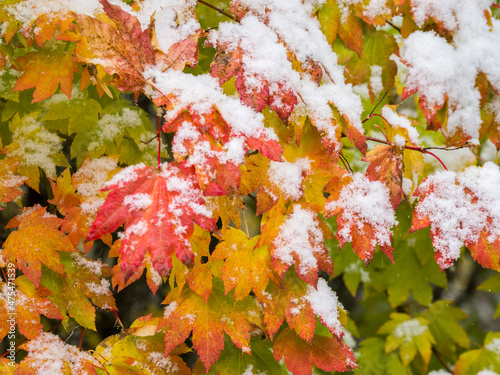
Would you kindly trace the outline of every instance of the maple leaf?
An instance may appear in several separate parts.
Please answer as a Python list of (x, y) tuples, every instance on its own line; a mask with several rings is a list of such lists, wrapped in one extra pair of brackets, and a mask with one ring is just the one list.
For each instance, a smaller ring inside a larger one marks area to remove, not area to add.
[(214, 279), (212, 292), (206, 303), (204, 299), (188, 288), (184, 289), (178, 299), (175, 293), (166, 297), (165, 303), (169, 303), (158, 329), (165, 333), (165, 355), (169, 354), (172, 350), (187, 339), (192, 331), (192, 338), (193, 346), (207, 370), (217, 359), (224, 346), (224, 332), (228, 334), (234, 344), (245, 352), (250, 353), (249, 342), (252, 325), (262, 326), (258, 305), (252, 297), (248, 297), (241, 301), (236, 301), (232, 298), (224, 295), (224, 287), (221, 279)]
[(109, 75), (117, 74), (119, 76), (115, 81), (117, 88), (122, 91), (132, 91), (137, 98), (146, 83), (142, 73), (150, 66), (157, 65), (161, 66), (164, 71), (168, 68), (182, 70), (186, 65), (195, 66), (197, 59), (197, 41), (201, 32), (197, 32), (191, 36), (171, 46), (167, 54), (156, 48), (153, 42), (152, 36), (153, 22), (144, 32), (138, 19), (125, 11), (118, 5), (111, 4), (106, 0), (100, 0), (107, 15), (115, 24), (116, 28), (110, 24), (85, 15), (77, 15), (76, 18), (79, 30), (84, 39), (80, 41), (77, 50), (77, 55), (82, 62), (93, 63), (96, 55), (99, 59), (99, 63)]
[[(270, 246), (270, 251), (273, 266), (280, 277), (293, 264), (298, 276), (303, 280), (311, 285), (315, 286), (318, 278), (319, 267), (333, 276), (333, 263), (324, 244), (324, 238), (329, 236), (329, 230), (326, 224), (320, 222), (317, 218), (317, 214), (308, 204), (295, 204), (278, 226), (271, 228), (278, 223), (268, 222), (263, 228), (263, 232), (267, 232), (271, 231)], [(279, 211), (272, 210), (268, 217), (272, 219), (273, 214), (279, 214)]]
[(279, 362), (283, 357), (288, 370), (295, 374), (302, 374), (306, 375), (311, 374), (314, 365), (320, 369), (330, 372), (335, 371), (341, 372), (346, 371), (352, 371), (356, 366), (352, 350), (345, 344), (330, 337), (315, 335), (310, 342), (305, 341), (288, 328), (285, 328), (274, 341), (273, 350), (274, 358)]
[(225, 234), (224, 241), (220, 242), (212, 254), (210, 259), (215, 260), (226, 259), (222, 268), (222, 279), (224, 283), (226, 294), (234, 288), (234, 296), (235, 300), (243, 300), (253, 290), (260, 300), (270, 278), (279, 283), (276, 275), (271, 266), (271, 260), (267, 246), (257, 246), (260, 236), (249, 239), (247, 234), (240, 230), (231, 227)]
[(396, 209), (399, 205), (403, 196), (402, 183), (402, 150), (399, 146), (387, 145), (378, 145), (366, 154), (366, 156), (361, 160), (370, 162), (365, 174), (371, 181), (380, 181), (388, 188), (391, 202), (393, 208)]
[[(28, 339), (33, 339), (43, 332), (43, 326), (40, 322), (41, 314), (51, 319), (63, 319), (63, 316), (55, 305), (53, 305), (47, 297), (51, 292), (45, 288), (41, 287), (35, 289), (34, 285), (24, 275), (17, 277), (14, 284), (0, 282), (0, 293), (2, 302), (0, 305), (0, 316), (7, 322), (12, 314), (16, 315), (15, 319), (20, 333)], [(0, 340), (9, 333), (9, 325), (5, 324), (0, 330)], [(15, 298), (15, 305), (6, 304), (6, 302)]]
[[(21, 362), (15, 373), (19, 375), (30, 375), (35, 373), (52, 372), (57, 371), (60, 373), (69, 373), (77, 375), (97, 375), (96, 367), (99, 367), (99, 362), (89, 354), (81, 350), (75, 346), (66, 344), (57, 336), (50, 333), (44, 332), (35, 339), (20, 346), (21, 349), (25, 350), (29, 353)], [(53, 354), (55, 351), (57, 354), (57, 361)]]
[[(48, 298), (53, 304), (57, 306), (60, 312), (74, 318), (80, 326), (96, 330), (95, 323), (96, 314), (94, 305), (104, 309), (112, 310), (116, 309), (115, 301), (110, 288), (110, 283), (105, 278), (111, 275), (111, 271), (108, 266), (100, 262), (84, 258), (76, 253), (61, 255), (61, 264), (64, 268), (65, 273), (64, 275), (48, 270), (42, 276), (41, 285), (52, 292)], [(68, 320), (66, 316), (65, 323), (66, 325)]]
[(17, 64), (19, 68), (24, 73), (18, 78), (13, 91), (20, 91), (29, 89), (35, 87), (32, 103), (39, 102), (52, 96), (60, 85), (62, 92), (70, 99), (72, 89), (74, 72), (78, 71), (77, 66), (73, 59), (72, 55), (65, 51), (64, 46), (60, 46), (53, 50), (43, 50), (30, 52), (23, 56), (17, 58)]
[(499, 253), (500, 245), (499, 219), (493, 208), (498, 200), (498, 196), (493, 187), (500, 183), (500, 171), (498, 166), (489, 162), (480, 167), (470, 167), (458, 173), (448, 171), (439, 173), (429, 177), (416, 189), (414, 195), (420, 198), (414, 213), (412, 225), (410, 232), (430, 226), (432, 242), (435, 249), (435, 258), (442, 271), (450, 266), (460, 255), (460, 249), (463, 244), (470, 250), (474, 259), (484, 267), (500, 270), (500, 257)]
[(384, 253), (393, 261), (391, 244), (392, 234), (389, 229), (396, 224), (393, 209), (390, 202), (389, 191), (380, 181), (371, 181), (363, 175), (358, 173), (351, 176), (339, 167), (337, 174), (324, 189), (331, 194), (326, 202), (324, 210), (324, 217), (328, 218), (338, 214), (337, 221), (338, 227), (337, 236), (340, 247), (351, 241), (353, 250), (367, 265), (371, 261), (377, 242)]
[(432, 344), (436, 343), (429, 329), (429, 323), (426, 319), (419, 317), (411, 319), (409, 315), (400, 313), (390, 313), (391, 320), (382, 325), (377, 332), (379, 334), (388, 334), (385, 346), (385, 352), (389, 353), (399, 348), (400, 356), (404, 366), (407, 366), (414, 358), (418, 351), (427, 365), (429, 363), (432, 352)]
[(179, 375), (190, 375), (191, 371), (184, 361), (178, 356), (189, 351), (187, 347), (182, 345), (171, 354), (165, 357), (164, 350), (164, 342), (161, 333), (155, 334), (160, 318), (154, 318), (150, 315), (139, 318), (124, 332), (109, 337), (102, 341), (97, 347), (95, 352), (97, 358), (105, 360), (105, 366), (108, 371), (115, 371), (115, 373), (121, 373), (125, 371), (128, 374), (141, 374), (154, 375), (160, 373), (165, 373)]
[[(264, 77), (257, 75), (248, 76), (245, 71), (245, 66), (242, 60), (245, 51), (240, 47), (233, 48), (229, 49), (228, 46), (221, 45), (211, 65), (211, 75), (218, 79), (220, 86), (234, 76), (235, 78), (235, 87), (240, 95), (240, 99), (243, 103), (260, 113), (268, 104), (271, 110), (275, 110), (282, 121), (287, 122), (288, 119), (298, 101), (296, 96), (293, 91), (282, 83), (271, 85)], [(259, 82), (258, 86), (254, 82)]]
[(50, 269), (58, 273), (64, 274), (64, 267), (60, 261), (60, 256), (59, 252), (72, 252), (76, 250), (68, 238), (58, 229), (62, 225), (62, 220), (52, 215), (46, 213), (46, 208), (36, 206), (34, 210), (27, 209), (19, 218), (12, 219), (6, 226), (6, 228), (13, 228), (18, 227), (18, 230), (10, 233), (5, 242), (3, 254), (8, 260), (16, 265), (37, 288), (39, 286), (42, 273), (41, 267), (42, 263)]
[(125, 231), (121, 240), (121, 269), (126, 280), (131, 277), (141, 265), (147, 252), (150, 254), (153, 267), (161, 276), (166, 276), (172, 267), (172, 253), (184, 262), (192, 262), (194, 258), (189, 240), (195, 223), (205, 229), (216, 231), (215, 221), (206, 207), (192, 169), (182, 164), (167, 164), (162, 165), (160, 170), (140, 164), (126, 168), (113, 177), (103, 190), (110, 191), (88, 233), (87, 240), (94, 240), (106, 234), (114, 232), (120, 225), (125, 224)]
[[(6, 157), (0, 161), (0, 202), (9, 202), (23, 194), (22, 190), (17, 188), (24, 184), (27, 177), (22, 176), (18, 176), (14, 174), (17, 168), (20, 164), (22, 160), (22, 157)], [(2, 209), (0, 206), (0, 210)]]
[(461, 354), (455, 366), (454, 373), (458, 375), (466, 375), (472, 373), (480, 374), (482, 372), (486, 374), (488, 372), (496, 372), (500, 371), (500, 365), (498, 345), (500, 341), (500, 336), (498, 332), (488, 332), (484, 340), (484, 346), (478, 349), (467, 351)]

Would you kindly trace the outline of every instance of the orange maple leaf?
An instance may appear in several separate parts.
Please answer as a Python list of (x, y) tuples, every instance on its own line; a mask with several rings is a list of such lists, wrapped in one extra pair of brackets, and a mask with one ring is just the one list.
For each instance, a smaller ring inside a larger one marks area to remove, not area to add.
[(61, 264), (59, 251), (64, 252), (73, 252), (75, 249), (70, 240), (58, 229), (61, 225), (63, 221), (55, 216), (46, 213), (46, 208), (41, 207), (37, 207), (33, 210), (27, 209), (20, 217), (16, 217), (7, 224), (5, 228), (13, 228), (19, 226), (18, 230), (10, 233), (5, 242), (3, 254), (8, 260), (16, 265), (37, 288), (39, 286), (42, 273), (41, 266), (42, 263), (49, 268), (58, 273), (65, 274), (64, 266)]
[(370, 162), (365, 174), (372, 181), (380, 181), (389, 189), (391, 204), (395, 210), (399, 205), (403, 196), (402, 183), (403, 172), (402, 171), (402, 150), (400, 147), (391, 145), (378, 145), (366, 154), (366, 156), (361, 160)]
[[(34, 286), (24, 275), (17, 277), (14, 285), (10, 285), (6, 283), (0, 282), (0, 295), (2, 295), (0, 306), (0, 317), (7, 323), (9, 316), (17, 312), (16, 321), (20, 333), (29, 339), (33, 339), (43, 332), (43, 326), (40, 322), (40, 315), (44, 315), (51, 319), (63, 319), (64, 317), (56, 306), (47, 298), (51, 293), (49, 290), (41, 286), (36, 290)], [(9, 324), (4, 324), (0, 329), (0, 340), (9, 333)], [(15, 306), (6, 304), (9, 295), (16, 300)]]
[(488, 161), (482, 168), (473, 166), (458, 173), (447, 171), (429, 177), (415, 190), (414, 195), (420, 197), (414, 213), (412, 225), (410, 232), (431, 226), (431, 236), (435, 252), (435, 258), (442, 271), (449, 267), (460, 255), (460, 249), (463, 244), (470, 250), (474, 259), (484, 267), (500, 271), (500, 226), (498, 216), (494, 208), (498, 206), (498, 189), (500, 178), (500, 171), (498, 166)]
[(199, 31), (184, 40), (172, 45), (166, 54), (156, 47), (152, 37), (153, 31), (153, 23), (143, 32), (139, 19), (123, 10), (120, 6), (111, 4), (106, 0), (100, 0), (107, 15), (114, 23), (116, 27), (86, 15), (76, 15), (79, 32), (84, 38), (80, 40), (76, 51), (80, 61), (95, 64), (95, 57), (99, 58), (99, 63), (109, 75), (117, 74), (115, 81), (117, 88), (122, 91), (132, 91), (137, 97), (146, 83), (142, 73), (150, 66), (158, 65), (164, 70), (168, 68), (182, 70), (186, 65), (194, 67), (196, 64), (198, 51), (197, 40), (201, 35)]
[(194, 223), (205, 229), (216, 231), (215, 221), (207, 209), (194, 175), (193, 168), (188, 168), (182, 164), (164, 164), (160, 170), (140, 164), (126, 168), (113, 177), (103, 190), (110, 192), (98, 213), (96, 219), (88, 233), (87, 240), (94, 240), (114, 231), (125, 223), (125, 231), (121, 240), (121, 268), (126, 281), (140, 268), (147, 251), (150, 255), (154, 269), (162, 276), (166, 276), (172, 267), (172, 253), (184, 262), (192, 262), (194, 258), (189, 240), (194, 228)]
[(313, 338), (310, 342), (305, 341), (288, 328), (285, 328), (276, 339), (273, 346), (273, 353), (275, 360), (280, 361), (283, 357), (288, 370), (295, 374), (307, 375), (312, 373), (313, 365), (327, 372), (335, 371), (339, 372), (350, 371), (357, 367), (352, 350), (346, 344), (338, 341), (334, 338), (316, 335)]
[[(25, 180), (27, 180), (27, 177), (18, 176), (14, 174), (17, 168), (22, 161), (22, 157), (6, 157), (0, 161), (0, 202), (9, 202), (19, 196), (23, 194), (22, 190), (18, 189), (19, 186), (23, 185)], [(2, 209), (0, 206), (0, 210)]]
[(254, 325), (262, 327), (258, 305), (252, 297), (248, 297), (241, 301), (236, 301), (229, 296), (224, 296), (223, 286), (220, 279), (214, 279), (213, 290), (206, 303), (201, 297), (188, 288), (184, 288), (183, 293), (177, 298), (176, 292), (168, 296), (164, 303), (171, 303), (165, 310), (164, 317), (157, 329), (165, 332), (165, 354), (167, 355), (176, 347), (187, 339), (192, 331), (192, 338), (193, 346), (207, 370), (217, 359), (224, 346), (224, 333), (228, 334), (234, 344), (245, 352), (249, 354), (250, 331)]
[(222, 278), (224, 282), (225, 290), (226, 294), (234, 288), (234, 299), (241, 300), (247, 297), (252, 290), (261, 299), (270, 278), (279, 284), (279, 279), (272, 268), (270, 254), (267, 246), (261, 246), (257, 245), (260, 235), (249, 239), (247, 235), (242, 231), (231, 227), (226, 233), (223, 241), (219, 243), (211, 256), (211, 260), (226, 259), (222, 268)]
[(338, 214), (337, 221), (338, 226), (337, 235), (340, 247), (351, 241), (353, 250), (366, 264), (370, 264), (377, 242), (385, 254), (393, 261), (391, 242), (392, 236), (391, 227), (396, 224), (393, 209), (390, 202), (389, 190), (379, 181), (371, 181), (363, 175), (358, 173), (351, 176), (339, 167), (337, 174), (324, 189), (331, 194), (326, 201), (323, 217), (328, 218)]
[(14, 87), (13, 91), (20, 91), (29, 89), (35, 87), (32, 103), (39, 102), (52, 96), (60, 85), (62, 91), (69, 99), (71, 95), (74, 73), (78, 71), (77, 65), (73, 60), (72, 55), (61, 48), (54, 50), (45, 50), (30, 52), (23, 56), (17, 58), (17, 63), (20, 71), (24, 72), (18, 79)]

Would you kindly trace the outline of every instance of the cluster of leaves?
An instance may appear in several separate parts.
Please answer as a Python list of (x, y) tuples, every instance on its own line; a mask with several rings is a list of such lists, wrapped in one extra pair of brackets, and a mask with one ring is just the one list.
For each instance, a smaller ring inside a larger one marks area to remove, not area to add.
[[(48, 8), (29, 0), (7, 0), (0, 6), (0, 95), (2, 158), (0, 162), (0, 197), (4, 230), (0, 267), (16, 266), (18, 277), (1, 281), (0, 317), (4, 323), (15, 312), (18, 332), (28, 342), (17, 343), (25, 358), (15, 363), (4, 357), (0, 359), (1, 373), (24, 374), (48, 371), (55, 374), (200, 374), (280, 374), (286, 369), (295, 374), (353, 371), (360, 374), (413, 374), (454, 367), (454, 374), (500, 373), (500, 334), (477, 332), (478, 348), (471, 350), (471, 337), (459, 322), (469, 318), (455, 301), (440, 299), (437, 288), (445, 289), (452, 272), (445, 272), (458, 258), (464, 245), (480, 267), (500, 272), (500, 169), (492, 161), (460, 172), (436, 172), (423, 155), (435, 156), (429, 147), (471, 146), (474, 163), (485, 163), (481, 151), (488, 146), (500, 149), (499, 73), (486, 69), (474, 75), (481, 119), (476, 132), (450, 125), (460, 105), (453, 101), (452, 86), (442, 88), (438, 99), (433, 98), (410, 53), (402, 60), (409, 68), (407, 85), (396, 62), (405, 41), (429, 33), (452, 46), (459, 28), (431, 7), (407, 0), (369, 1), (242, 1), (138, 1), (131, 5), (103, 0), (88, 3), (48, 1)], [(139, 318), (117, 335), (107, 337), (89, 352), (68, 344), (49, 331), (51, 323), (96, 330), (96, 315), (102, 310), (118, 315), (115, 296), (144, 275), (150, 291), (165, 293), (164, 308)], [(339, 301), (333, 287), (343, 285), (360, 303), (365, 314), (348, 313)], [(498, 34), (497, 20), (488, 6), (477, 22), (487, 26), (492, 39)], [(390, 96), (400, 96), (419, 105), (411, 121)], [(135, 104), (148, 97), (157, 113), (157, 129), (153, 130), (148, 114)], [(497, 272), (479, 288), (500, 291), (500, 278)], [(96, 260), (96, 247), (109, 249), (106, 259)], [(354, 94), (353, 86), (368, 89), (364, 99)], [(184, 360), (193, 350), (199, 358), (188, 366)], [(0, 326), (0, 339), (10, 334), (8, 325)]]

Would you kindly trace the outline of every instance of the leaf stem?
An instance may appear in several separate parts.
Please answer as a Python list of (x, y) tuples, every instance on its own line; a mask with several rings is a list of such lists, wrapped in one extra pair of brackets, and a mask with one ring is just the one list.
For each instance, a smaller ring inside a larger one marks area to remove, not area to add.
[(228, 13), (222, 9), (215, 6), (202, 0), (198, 0), (198, 3), (200, 3), (212, 9), (229, 18), (239, 23), (240, 21), (234, 16)]
[(85, 328), (83, 327), (81, 327), (81, 329), (79, 341), (78, 348), (81, 349), (82, 349), (82, 345), (84, 336)]
[(242, 213), (245, 225), (247, 237), (250, 238), (250, 235), (247, 221), (246, 216), (245, 210), (243, 208), (241, 211)]
[(160, 171), (161, 165), (161, 119), (162, 117), (158, 109), (157, 116), (157, 129), (158, 147), (158, 168)]
[(117, 320), (117, 321), (123, 330), (126, 330), (123, 324), (120, 319), (116, 310), (113, 309), (111, 310), (112, 312), (115, 316)]

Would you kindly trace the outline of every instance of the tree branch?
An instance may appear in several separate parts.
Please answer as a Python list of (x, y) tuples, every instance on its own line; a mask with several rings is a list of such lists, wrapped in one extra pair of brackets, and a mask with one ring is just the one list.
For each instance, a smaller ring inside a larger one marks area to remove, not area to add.
[(212, 9), (229, 18), (239, 23), (240, 21), (234, 16), (224, 11), (224, 10), (202, 0), (197, 0), (198, 2)]

